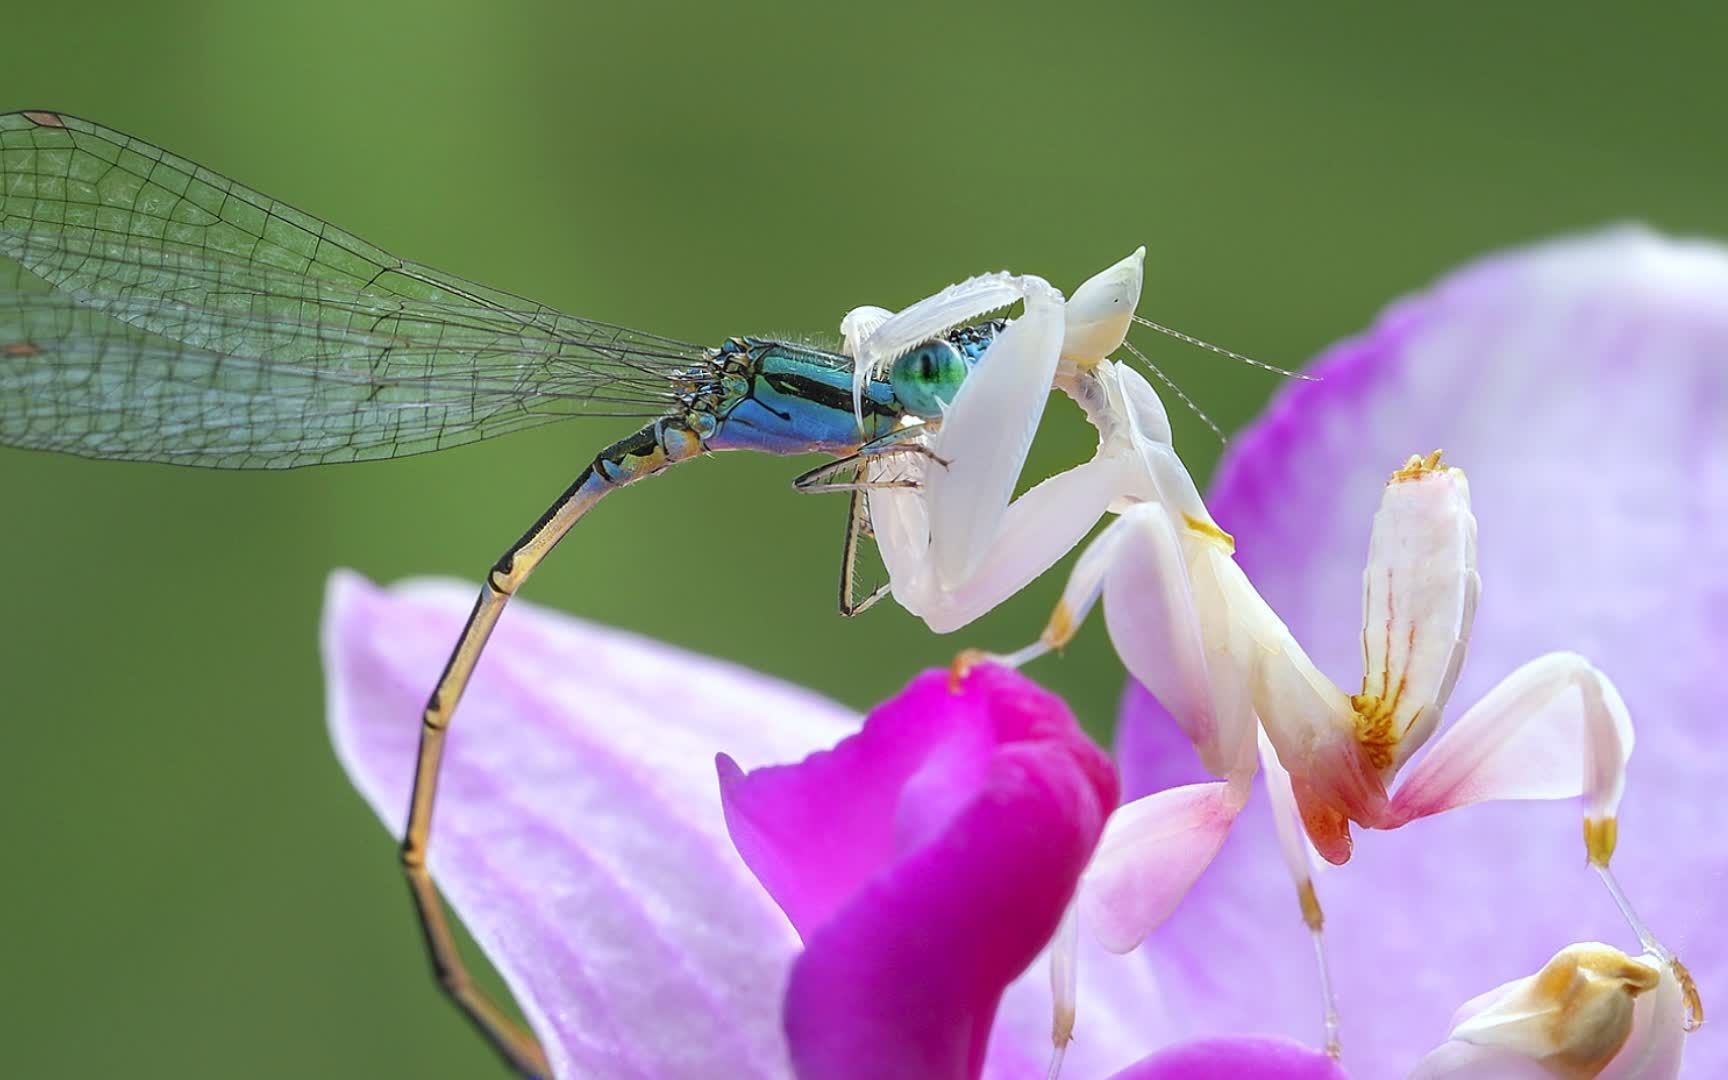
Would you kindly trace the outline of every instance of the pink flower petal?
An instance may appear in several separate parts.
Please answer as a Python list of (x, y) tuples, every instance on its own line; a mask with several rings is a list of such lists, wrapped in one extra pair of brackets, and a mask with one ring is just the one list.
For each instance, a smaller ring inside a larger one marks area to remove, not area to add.
[[(713, 751), (722, 745), (751, 764), (797, 757), (854, 729), (857, 717), (827, 700), (734, 667), (516, 603), (499, 625), (452, 729), (431, 848), (433, 870), (455, 909), (505, 978), (546, 1045), (559, 1076), (780, 1077), (789, 1069), (780, 1016), (783, 989), (797, 939), (733, 849), (724, 827), (712, 771)], [(422, 704), (472, 603), (471, 586), (426, 582), (381, 589), (345, 572), (331, 578), (323, 627), (330, 724), (342, 762), (393, 835), (402, 827)], [(402, 934), (412, 935), (405, 901)]]
[(986, 1041), (1003, 990), (1035, 958), (1053, 933), (1118, 795), (1114, 768), (1082, 733), (1061, 701), (1007, 669), (989, 666), (973, 671), (958, 694), (949, 689), (947, 672), (928, 672), (869, 718), (861, 732), (800, 763), (743, 773), (724, 755), (719, 763), (727, 817), (740, 850), (807, 942), (787, 992), (786, 1024), (797, 1072), (803, 1077), (976, 1077), (983, 1070)]
[[(1237, 537), (1241, 564), (1324, 672), (1349, 687), (1360, 671), (1361, 570), (1370, 522), (1387, 472), (1409, 454), (1438, 448), (1468, 473), (1480, 534), (1482, 595), (1470, 651), (1450, 705), (1454, 718), (1519, 665), (1555, 648), (1580, 651), (1618, 684), (1639, 734), (1626, 786), (1615, 867), (1645, 917), (1691, 966), (1707, 998), (1724, 996), (1728, 946), (1728, 846), (1703, 841), (1728, 833), (1728, 740), (1721, 738), (1721, 659), (1728, 641), (1728, 252), (1624, 228), (1486, 260), (1391, 308), (1370, 331), (1331, 350), (1313, 369), (1324, 382), (1288, 385), (1222, 465), (1209, 502), (1219, 523)], [(1351, 865), (1319, 879), (1344, 1019), (1345, 1064), (1362, 1076), (1399, 1076), (1448, 1031), (1450, 1011), (1482, 987), (1533, 971), (1567, 941), (1595, 938), (1635, 948), (1583, 863), (1576, 803), (1473, 806), (1389, 833), (1361, 833)], [(1308, 940), (1296, 915), (1266, 811), (1258, 797), (1240, 816), (1222, 853), (1183, 906), (1145, 948), (1188, 1031), (1266, 1031), (1312, 1041), (1319, 1023)], [(1165, 783), (1195, 777), (1131, 759), (1131, 747), (1171, 720), (1138, 695), (1124, 714), (1123, 771), (1129, 798), (1146, 792), (1145, 773)], [(1687, 1047), (1696, 1076), (1728, 1075), (1728, 1042), (1703, 1036)]]
[(1346, 1075), (1336, 1062), (1309, 1046), (1281, 1039), (1237, 1037), (1191, 1042), (1162, 1051), (1116, 1074), (1111, 1080), (1221, 1080), (1226, 1077), (1241, 1080), (1347, 1080)]

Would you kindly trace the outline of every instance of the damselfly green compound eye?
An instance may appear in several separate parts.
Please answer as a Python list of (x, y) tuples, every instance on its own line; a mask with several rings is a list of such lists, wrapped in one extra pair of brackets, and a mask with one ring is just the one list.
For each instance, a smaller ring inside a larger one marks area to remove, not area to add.
[(920, 346), (896, 360), (890, 372), (890, 381), (899, 404), (907, 413), (926, 419), (938, 418), (946, 405), (952, 402), (968, 372), (968, 366), (958, 349), (944, 341), (931, 341)]

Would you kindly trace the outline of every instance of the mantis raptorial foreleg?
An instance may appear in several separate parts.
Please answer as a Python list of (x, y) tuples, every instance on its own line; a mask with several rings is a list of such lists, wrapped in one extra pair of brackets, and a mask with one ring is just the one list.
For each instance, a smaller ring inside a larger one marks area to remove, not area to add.
[[(939, 633), (957, 629), (1004, 601), (1077, 545), (1110, 508), (1160, 496), (1136, 444), (1148, 440), (1169, 445), (1169, 424), (1161, 403), (1146, 381), (1104, 359), (1124, 340), (1141, 289), (1143, 249), (1084, 283), (1064, 305), (1056, 291), (1039, 278), (999, 274), (970, 279), (895, 314), (877, 307), (855, 309), (841, 326), (861, 373), (875, 370), (928, 337), (1022, 299), (1027, 312), (1005, 328), (982, 357), (940, 422), (924, 435), (946, 467), (927, 472), (919, 491), (872, 491), (869, 499), (877, 540), (896, 599)], [(1100, 450), (1093, 460), (1044, 481), (1017, 499), (1011, 498), (1052, 386), (1076, 398), (1101, 432)], [(1192, 487), (1172, 449), (1164, 460), (1183, 476), (1177, 488)]]

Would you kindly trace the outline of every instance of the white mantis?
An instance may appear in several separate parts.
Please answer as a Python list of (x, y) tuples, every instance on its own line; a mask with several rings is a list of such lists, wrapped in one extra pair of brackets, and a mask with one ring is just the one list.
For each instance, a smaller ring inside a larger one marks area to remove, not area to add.
[[(999, 660), (1019, 665), (1065, 643), (1101, 596), (1110, 636), (1125, 665), (1171, 712), (1218, 781), (1168, 789), (1123, 807), (1113, 816), (1077, 899), (1082, 919), (1112, 951), (1130, 951), (1170, 913), (1218, 851), (1260, 768), (1266, 770), (1279, 837), (1320, 959), (1327, 1047), (1337, 1053), (1337, 1020), (1327, 979), (1311, 853), (1342, 864), (1350, 854), (1350, 825), (1383, 829), (1482, 800), (1585, 797), (1586, 853), (1654, 962), (1672, 974), (1693, 1024), (1702, 1010), (1686, 970), (1639, 920), (1608, 868), (1633, 730), (1624, 705), (1608, 678), (1575, 653), (1552, 653), (1522, 666), (1462, 716), (1396, 786), (1394, 775), (1436, 731), (1465, 654), (1477, 596), (1474, 521), (1462, 472), (1442, 465), (1438, 454), (1413, 458), (1393, 474), (1374, 522), (1365, 577), (1362, 692), (1347, 695), (1320, 673), (1233, 560), (1233, 540), (1211, 517), (1173, 446), (1165, 408), (1143, 376), (1108, 359), (1124, 342), (1141, 289), (1143, 249), (1083, 284), (1069, 301), (1039, 277), (992, 274), (962, 282), (900, 312), (860, 307), (841, 326), (861, 380), (934, 335), (1021, 300), (1026, 312), (1003, 329), (924, 444), (918, 486), (867, 487), (874, 533), (897, 601), (940, 633), (960, 628), (1023, 587), (1080, 541), (1107, 510), (1120, 514), (1086, 549), (1040, 641)], [(1100, 435), (1095, 457), (1010, 499), (1051, 386), (1077, 401)], [(1054, 957), (1057, 1060), (1074, 1018), (1072, 931), (1065, 926)]]
[[(961, 628), (1018, 591), (1081, 541), (1104, 513), (1145, 499), (1205, 510), (1173, 446), (1165, 407), (1143, 377), (1106, 359), (1124, 343), (1141, 291), (1144, 248), (1085, 282), (1069, 301), (1040, 277), (994, 274), (973, 278), (893, 314), (879, 308), (857, 308), (841, 323), (848, 350), (857, 363), (860, 381), (932, 336), (1023, 299), (1026, 312), (1002, 330), (925, 443), (937, 465), (921, 469), (919, 489), (877, 488), (868, 493), (874, 534), (896, 601), (941, 634)], [(1045, 481), (1010, 502), (1052, 386), (1076, 400), (1100, 434), (1100, 449), (1092, 460)]]

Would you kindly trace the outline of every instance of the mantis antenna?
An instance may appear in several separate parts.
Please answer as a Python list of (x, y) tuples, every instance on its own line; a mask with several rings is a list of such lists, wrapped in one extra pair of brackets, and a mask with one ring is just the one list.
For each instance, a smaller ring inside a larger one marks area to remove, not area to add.
[(1221, 444), (1228, 442), (1226, 435), (1218, 424), (1172, 379), (1166, 374), (1140, 350), (1130, 342), (1124, 340), (1123, 345), (1146, 368), (1182, 402), (1186, 408), (1207, 426)]
[(1235, 352), (1134, 314), (1131, 318), (1133, 322), (1185, 343), (1235, 360), (1253, 367), (1286, 377), (1306, 381), (1320, 381), (1317, 377), (1263, 362)]
[[(1319, 381), (1316, 377), (1254, 359), (1145, 318), (1133, 313), (1131, 317), (1133, 322), (1182, 342), (1235, 360), (1255, 368), (1302, 381)], [(1228, 441), (1220, 426), (1173, 380), (1132, 343), (1124, 340), (1123, 345), (1200, 420), (1215, 436), (1222, 445)]]

